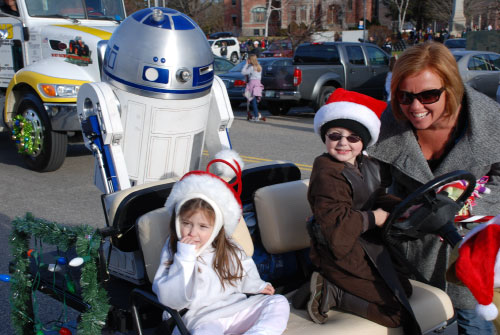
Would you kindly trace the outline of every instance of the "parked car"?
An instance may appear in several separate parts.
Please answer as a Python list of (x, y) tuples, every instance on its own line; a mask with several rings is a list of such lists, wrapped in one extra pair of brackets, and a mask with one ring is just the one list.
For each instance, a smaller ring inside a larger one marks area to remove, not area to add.
[[(240, 58), (240, 47), (238, 39), (234, 37), (226, 37), (228, 38), (210, 39), (208, 41), (214, 54), (214, 55), (223, 57), (228, 59), (232, 62), (237, 63)], [(225, 57), (220, 53), (225, 42), (227, 50), (227, 52)]]
[(225, 58), (219, 56), (215, 56), (214, 59), (214, 74), (216, 75), (220, 75), (226, 73), (230, 70), (235, 66), (234, 63), (233, 63)]
[(232, 32), (218, 32), (210, 34), (208, 38), (211, 39), (216, 39), (223, 38), (232, 37), (234, 36)]
[(463, 81), (475, 89), (496, 100), (496, 94), (500, 79), (500, 54), (494, 52), (466, 50), (452, 50), (451, 51), (455, 58)]
[(276, 41), (272, 42), (268, 48), (264, 51), (261, 53), (261, 57), (293, 57), (293, 50), (291, 41), (287, 40), (279, 40), (281, 41)]
[(285, 79), (273, 89), (271, 84), (265, 87), (265, 97), (269, 112), (274, 115), (286, 114), (292, 106), (310, 106), (317, 110), (324, 104), (329, 96), (336, 88), (340, 87), (369, 95), (380, 99), (384, 98), (384, 84), (387, 73), (390, 56), (376, 45), (369, 43), (343, 42), (321, 42), (319, 43), (305, 43), (298, 46), (294, 53), (293, 64), (278, 71)]
[(466, 46), (466, 39), (464, 38), (455, 38), (451, 39), (448, 39), (444, 41), (444, 45), (450, 49), (459, 50), (465, 50)]
[[(246, 78), (241, 72), (242, 69), (246, 62), (241, 62), (232, 68), (229, 72), (219, 75), (225, 84), (231, 104), (234, 110), (242, 103), (247, 101), (243, 95), (246, 85)], [(292, 58), (276, 57), (268, 57), (266, 58), (259, 58), (259, 62), (262, 67), (263, 71), (261, 80), (265, 89), (273, 86), (277, 78), (283, 78), (277, 71), (292, 65)]]

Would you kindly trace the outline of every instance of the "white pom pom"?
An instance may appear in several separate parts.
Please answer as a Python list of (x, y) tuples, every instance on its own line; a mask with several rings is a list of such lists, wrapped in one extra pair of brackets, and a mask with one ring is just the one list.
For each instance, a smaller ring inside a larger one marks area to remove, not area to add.
[[(244, 164), (242, 159), (236, 151), (228, 149), (220, 151), (216, 154), (214, 158), (224, 160), (231, 164), (237, 169), (235, 161), (239, 164), (241, 169), (243, 169)], [(232, 178), (236, 176), (232, 168), (227, 165), (223, 163), (217, 162), (212, 165), (214, 169), (214, 173), (223, 178)]]
[(484, 305), (478, 304), (475, 309), (477, 314), (479, 315), (483, 318), (488, 321), (491, 321), (497, 318), (498, 314), (498, 311), (496, 306), (492, 303), (488, 304), (490, 305)]

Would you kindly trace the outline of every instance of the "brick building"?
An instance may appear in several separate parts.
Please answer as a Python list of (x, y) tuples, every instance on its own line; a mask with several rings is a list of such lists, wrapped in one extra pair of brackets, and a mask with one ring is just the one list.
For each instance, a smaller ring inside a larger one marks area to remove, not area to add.
[[(281, 29), (286, 29), (293, 22), (299, 24), (304, 23), (308, 25), (317, 17), (321, 23), (321, 28), (325, 30), (335, 30), (339, 31), (357, 27), (360, 21), (362, 21), (364, 16), (364, 0), (280, 0), (282, 1), (270, 0), (275, 2), (275, 7), (283, 6), (280, 11), (272, 11), (268, 29), (268, 35), (274, 35)], [(263, 36), (265, 33), (265, 29), (267, 5), (267, 0), (229, 0), (235, 2), (241, 1), (241, 35), (246, 36)], [(366, 19), (371, 21), (373, 16), (377, 16), (379, 0), (366, 0)]]

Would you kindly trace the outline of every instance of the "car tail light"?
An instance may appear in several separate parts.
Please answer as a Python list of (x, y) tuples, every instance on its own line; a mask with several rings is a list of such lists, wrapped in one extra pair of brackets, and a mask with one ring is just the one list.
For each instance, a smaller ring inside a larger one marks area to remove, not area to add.
[(302, 72), (299, 68), (295, 68), (294, 72), (293, 79), (294, 86), (297, 86), (301, 84), (302, 78)]
[(246, 82), (243, 80), (235, 80), (234, 83), (234, 87), (244, 87), (246, 86)]

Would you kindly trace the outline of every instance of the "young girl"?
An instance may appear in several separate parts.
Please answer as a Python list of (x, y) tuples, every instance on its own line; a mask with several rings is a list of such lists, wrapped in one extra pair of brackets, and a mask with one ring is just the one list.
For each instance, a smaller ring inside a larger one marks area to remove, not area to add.
[(241, 72), (244, 75), (250, 76), (245, 90), (245, 96), (247, 97), (248, 101), (252, 103), (254, 116), (248, 120), (252, 121), (260, 121), (260, 115), (257, 105), (262, 96), (262, 92), (264, 88), (261, 82), (262, 72), (262, 68), (259, 63), (255, 54), (251, 54)]
[[(188, 308), (183, 320), (191, 334), (280, 334), (286, 329), (289, 313), (288, 301), (282, 295), (274, 295), (274, 289), (272, 285), (261, 280), (254, 262), (230, 237), (238, 224), (242, 213), (238, 193), (222, 179), (208, 172), (210, 165), (215, 162), (228, 163), (219, 159), (208, 164), (207, 172), (199, 171), (188, 172), (174, 187), (165, 205), (171, 214), (170, 234), (161, 253), (161, 262), (153, 283), (153, 289), (162, 304), (177, 310)], [(237, 183), (241, 184), (241, 171), (237, 162), (233, 160), (234, 170), (237, 174)]]

